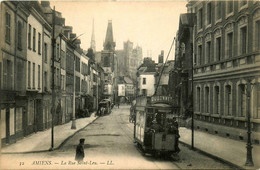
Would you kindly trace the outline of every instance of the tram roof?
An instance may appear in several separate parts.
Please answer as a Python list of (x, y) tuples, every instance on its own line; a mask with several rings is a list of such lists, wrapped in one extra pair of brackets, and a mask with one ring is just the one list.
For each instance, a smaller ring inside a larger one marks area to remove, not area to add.
[(168, 104), (162, 103), (156, 103), (149, 106), (150, 107), (158, 107), (167, 108), (171, 108), (172, 106)]

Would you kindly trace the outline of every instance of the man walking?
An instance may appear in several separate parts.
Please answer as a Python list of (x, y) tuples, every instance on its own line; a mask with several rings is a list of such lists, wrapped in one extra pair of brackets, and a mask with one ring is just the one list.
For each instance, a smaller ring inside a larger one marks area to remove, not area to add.
[(77, 162), (80, 163), (83, 161), (85, 155), (84, 152), (84, 143), (85, 139), (83, 138), (82, 137), (79, 141), (80, 143), (78, 145), (76, 149), (76, 153), (75, 160), (79, 161)]

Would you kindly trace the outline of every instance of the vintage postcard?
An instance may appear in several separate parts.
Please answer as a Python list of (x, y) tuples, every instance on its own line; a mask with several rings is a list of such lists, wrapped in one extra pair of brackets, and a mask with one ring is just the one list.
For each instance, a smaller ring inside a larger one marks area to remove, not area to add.
[(199, 1), (188, 0), (142, 1), (106, 0), (22, 1), (0, 0), (0, 104), (1, 148), (0, 169), (256, 169), (260, 168), (260, 144), (260, 5), (259, 1), (243, 0), (213, 1), (209, 0)]

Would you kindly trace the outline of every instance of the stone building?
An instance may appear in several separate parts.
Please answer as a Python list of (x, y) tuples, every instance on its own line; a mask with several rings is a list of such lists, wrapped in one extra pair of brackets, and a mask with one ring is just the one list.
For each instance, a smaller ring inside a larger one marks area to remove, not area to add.
[[(194, 65), (194, 94), (195, 128), (212, 133), (241, 140), (247, 140), (247, 110), (249, 107), (252, 124), (252, 141), (259, 144), (260, 116), (260, 95), (259, 74), (260, 69), (259, 65), (260, 59), (260, 6), (258, 1), (250, 1), (244, 0), (242, 1), (190, 1), (188, 5), (188, 11), (194, 13), (197, 19), (193, 28), (194, 33), (193, 37)], [(250, 100), (248, 105), (247, 95)]]
[(28, 107), (27, 114), (28, 112), (27, 125), (27, 132), (29, 133), (36, 132), (43, 129), (43, 122), (42, 101), (43, 103), (42, 92), (43, 92), (42, 83), (43, 79), (42, 78), (43, 56), (43, 44), (44, 26), (48, 24), (44, 17), (42, 9), (38, 1), (32, 2), (26, 2), (30, 11), (30, 14), (28, 18), (27, 43), (27, 79), (26, 86), (28, 102)]
[(150, 58), (146, 57), (148, 58), (144, 58), (144, 60), (143, 64), (138, 67), (136, 75), (137, 83), (137, 90), (136, 94), (139, 95), (151, 96), (154, 95), (155, 89), (155, 85), (156, 67), (155, 69), (156, 65), (155, 62)]
[(175, 40), (175, 58), (174, 67), (170, 69), (169, 78), (169, 92), (173, 99), (173, 104), (176, 109), (177, 113), (185, 118), (190, 117), (191, 115), (193, 100), (192, 93), (192, 70), (193, 54), (192, 50), (193, 46), (193, 31), (194, 19), (194, 14), (190, 13), (185, 14), (181, 14), (179, 20), (179, 29), (176, 35)]
[(0, 85), (0, 108), (1, 140), (1, 145), (12, 143), (19, 139), (28, 134), (27, 131), (27, 109), (26, 86), (26, 81), (27, 41), (27, 26), (29, 11), (24, 3), (13, 2), (9, 1), (1, 2), (0, 15), (0, 38), (1, 36), (0, 44)]

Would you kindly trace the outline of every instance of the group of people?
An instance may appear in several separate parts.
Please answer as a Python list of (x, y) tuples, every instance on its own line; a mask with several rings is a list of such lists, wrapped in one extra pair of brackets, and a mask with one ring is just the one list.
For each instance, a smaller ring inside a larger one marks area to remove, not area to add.
[(169, 134), (174, 134), (176, 135), (175, 142), (175, 149), (176, 153), (180, 152), (180, 148), (178, 146), (178, 142), (180, 137), (178, 127), (178, 123), (175, 117), (171, 118), (173, 119), (167, 119), (167, 122), (165, 126), (163, 127), (160, 123), (160, 121), (159, 123), (155, 117), (152, 121), (152, 123), (149, 129), (149, 130), (154, 133), (159, 132), (165, 132)]

